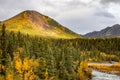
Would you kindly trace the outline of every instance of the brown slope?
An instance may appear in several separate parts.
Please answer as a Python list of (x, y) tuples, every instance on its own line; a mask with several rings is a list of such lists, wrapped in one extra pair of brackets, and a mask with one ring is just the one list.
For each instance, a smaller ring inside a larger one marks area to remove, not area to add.
[(49, 36), (47, 37), (62, 38), (76, 38), (80, 37), (79, 35), (64, 27), (58, 23), (54, 20), (46, 16), (35, 11), (32, 11), (29, 10), (25, 11), (3, 22), (6, 24), (8, 30), (11, 31), (19, 31), (23, 33), (33, 35), (37, 35), (45, 37)]

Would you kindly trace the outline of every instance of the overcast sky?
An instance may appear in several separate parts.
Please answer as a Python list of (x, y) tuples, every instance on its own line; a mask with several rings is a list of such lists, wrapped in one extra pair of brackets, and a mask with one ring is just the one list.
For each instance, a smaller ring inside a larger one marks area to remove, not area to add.
[(110, 26), (116, 24), (120, 24), (120, 0), (0, 0), (0, 21), (3, 21), (10, 18), (19, 13), (25, 10), (35, 10), (54, 19), (63, 25), (67, 27), (75, 32), (79, 33), (80, 34), (84, 34), (88, 32), (94, 31), (95, 30), (99, 30), (104, 28), (108, 26)]

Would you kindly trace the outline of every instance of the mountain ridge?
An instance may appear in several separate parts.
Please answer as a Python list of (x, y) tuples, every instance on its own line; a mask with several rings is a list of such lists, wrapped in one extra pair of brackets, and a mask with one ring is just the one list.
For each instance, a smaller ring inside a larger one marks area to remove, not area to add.
[(17, 32), (20, 31), (21, 33), (33, 35), (38, 35), (44, 37), (60, 38), (77, 38), (81, 36), (76, 33), (63, 26), (53, 19), (38, 12), (33, 10), (27, 10), (25, 11), (24, 11), (9, 19), (2, 22), (3, 23), (6, 25), (8, 31), (13, 31)]
[(96, 37), (100, 38), (98, 37), (120, 37), (120, 25), (118, 24), (116, 24), (110, 27), (109, 26), (99, 31), (95, 31), (88, 33), (82, 36), (85, 37), (94, 37), (92, 38)]

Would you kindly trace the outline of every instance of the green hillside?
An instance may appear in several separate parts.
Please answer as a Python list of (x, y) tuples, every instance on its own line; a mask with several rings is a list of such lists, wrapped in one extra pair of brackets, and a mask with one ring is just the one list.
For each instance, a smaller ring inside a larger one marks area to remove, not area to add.
[(54, 20), (37, 12), (35, 11), (31, 11), (27, 10), (29, 11), (25, 11), (13, 17), (12, 18), (2, 22), (6, 25), (7, 28), (5, 28), (9, 31), (13, 31), (17, 32), (20, 31), (21, 33), (33, 35), (38, 35), (43, 37), (47, 37), (60, 38), (77, 38), (81, 36), (64, 27), (58, 23)]

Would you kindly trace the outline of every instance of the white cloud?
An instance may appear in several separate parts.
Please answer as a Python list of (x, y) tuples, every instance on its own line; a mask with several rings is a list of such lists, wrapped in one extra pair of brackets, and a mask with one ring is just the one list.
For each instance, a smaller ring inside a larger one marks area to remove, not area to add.
[(81, 2), (88, 3), (92, 2), (94, 0), (81, 0)]
[[(120, 19), (120, 5), (114, 4), (110, 4), (108, 10), (108, 11), (114, 15), (115, 17), (119, 17)], [(110, 7), (111, 6), (113, 7)]]

